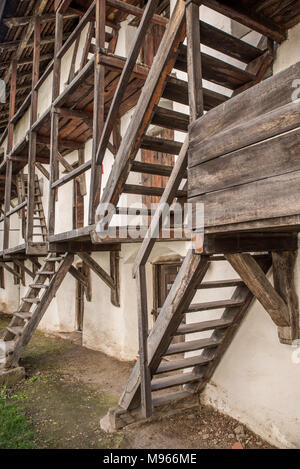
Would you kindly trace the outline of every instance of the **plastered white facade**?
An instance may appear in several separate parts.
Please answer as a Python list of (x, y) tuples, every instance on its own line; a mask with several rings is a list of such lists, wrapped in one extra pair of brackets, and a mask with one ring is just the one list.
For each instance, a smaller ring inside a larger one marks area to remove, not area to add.
[[(300, 447), (300, 366), (292, 362), (293, 348), (279, 343), (276, 327), (257, 300), (248, 312), (242, 325), (203, 395), (203, 401), (240, 420), (273, 444), (282, 447)], [(137, 325), (136, 286), (132, 274), (132, 266), (140, 245), (139, 243), (123, 244), (120, 254), (120, 288), (121, 308), (114, 307), (110, 300), (110, 289), (91, 271), (92, 302), (85, 301), (83, 332), (83, 345), (106, 353), (122, 360), (135, 360), (138, 348)], [(48, 332), (73, 332), (76, 328), (75, 306), (76, 290), (76, 280), (68, 274), (40, 324), (40, 328)], [(55, 233), (72, 230), (72, 207), (73, 187), (71, 182), (59, 188), (56, 206), (56, 220)], [(299, 60), (300, 40), (300, 24), (290, 31), (288, 40), (279, 47), (274, 67), (275, 74)], [(152, 287), (151, 262), (161, 256), (178, 254), (184, 257), (189, 243), (179, 242), (156, 243), (146, 268), (148, 279), (149, 309), (152, 304)], [(20, 299), (25, 293), (25, 288), (13, 285), (12, 276), (5, 271), (5, 290), (0, 289), (0, 309), (9, 313), (16, 310)], [(120, 31), (116, 54), (127, 56), (136, 29), (124, 22)], [(230, 279), (237, 276), (226, 262), (219, 262), (210, 268), (206, 280)], [(47, 110), (51, 103), (52, 73), (39, 90), (38, 111), (39, 117)], [(202, 19), (230, 33), (232, 25), (228, 19), (201, 6)], [(209, 301), (230, 298), (233, 289), (210, 290), (198, 292), (195, 302)], [(16, 214), (11, 220), (12, 231), (10, 241), (11, 247), (22, 243), (20, 220)], [(29, 116), (27, 112), (16, 126), (14, 145), (23, 138), (29, 127)], [(72, 55), (72, 47), (63, 59), (61, 86), (62, 91), (67, 81), (67, 71)], [(109, 253), (95, 253), (91, 256), (109, 273)], [(38, 171), (39, 178), (43, 180), (43, 204), (46, 217), (48, 210), (48, 180)], [(114, 160), (108, 151), (104, 161), (103, 188)], [(220, 311), (201, 312), (201, 319), (219, 319)], [(132, 116), (132, 111), (122, 118), (121, 126), (123, 135)], [(85, 162), (92, 157), (92, 140), (85, 144)], [(87, 210), (89, 203), (89, 189), (84, 199), (85, 209), (85, 225), (87, 225)], [(300, 267), (297, 263), (296, 282), (300, 295)], [(174, 110), (188, 113), (187, 107), (174, 103)], [(137, 199), (132, 195), (126, 201), (122, 196), (121, 205), (125, 206)], [(70, 164), (77, 159), (77, 151), (66, 156)], [(258, 35), (252, 34), (246, 39), (253, 44), (257, 43)], [(182, 141), (184, 136), (181, 132), (175, 132), (175, 140)], [(90, 170), (85, 174), (87, 190), (90, 184)], [(208, 87), (219, 92), (220, 86), (204, 83)], [(131, 183), (139, 183), (139, 175), (132, 175)], [(177, 73), (178, 78), (186, 79), (186, 73)], [(87, 32), (86, 28), (82, 33), (82, 42)], [(30, 284), (30, 278), (26, 277), (26, 284)], [(149, 311), (149, 321), (151, 325), (152, 318)], [(197, 313), (191, 320), (197, 321)], [(75, 265), (81, 260), (76, 257)], [(79, 57), (76, 62), (77, 68), (80, 61)], [(207, 331), (202, 337), (209, 336)], [(193, 335), (186, 339), (194, 339)], [(5, 150), (6, 140), (3, 145)]]

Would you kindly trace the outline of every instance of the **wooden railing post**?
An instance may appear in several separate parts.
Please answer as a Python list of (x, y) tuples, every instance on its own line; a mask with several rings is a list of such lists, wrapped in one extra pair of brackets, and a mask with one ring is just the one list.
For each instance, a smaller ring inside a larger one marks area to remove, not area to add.
[(8, 128), (7, 154), (6, 159), (6, 173), (5, 188), (4, 211), (4, 223), (3, 246), (3, 251), (9, 248), (10, 222), (10, 218), (8, 215), (10, 208), (11, 196), (12, 174), (12, 161), (10, 157), (11, 152), (13, 147), (13, 141), (14, 125), (11, 121), (14, 115), (15, 111), (16, 90), (17, 74), (17, 61), (14, 60), (12, 63), (12, 69), (10, 89), (9, 121)]
[(190, 108), (190, 122), (193, 122), (204, 114), (202, 80), (202, 68), (200, 44), (200, 28), (199, 3), (197, 6), (192, 0), (187, 4), (186, 11), (187, 41), (187, 57), (188, 79), (189, 106)]
[(89, 207), (89, 224), (92, 225), (95, 221), (95, 215), (98, 204), (99, 204), (102, 178), (102, 166), (97, 163), (97, 151), (104, 125), (104, 101), (105, 85), (104, 81), (105, 77), (105, 66), (100, 64), (100, 59), (101, 53), (105, 47), (105, 35), (106, 13), (106, 0), (96, 0), (96, 9), (95, 13), (96, 19), (96, 45), (94, 81), (94, 106), (93, 129), (93, 147), (92, 154), (91, 177)]
[(152, 414), (151, 378), (150, 369), (148, 363), (148, 315), (147, 298), (146, 275), (145, 265), (141, 264), (138, 268), (136, 277), (138, 308), (138, 320), (139, 342), (139, 360), (141, 384), (141, 410), (143, 418), (149, 418)]
[[(49, 235), (53, 235), (55, 230), (55, 212), (56, 190), (52, 188), (52, 184), (58, 179), (59, 172), (58, 159), (58, 142), (59, 120), (59, 114), (55, 112), (53, 105), (51, 111), (51, 126), (50, 149), (50, 170), (49, 193), (48, 227), (48, 231)], [(60, 91), (61, 63), (61, 56), (58, 57), (58, 51), (62, 48), (63, 32), (63, 14), (56, 12), (55, 48), (54, 61), (52, 95), (52, 104), (59, 95)]]
[(34, 48), (33, 59), (32, 82), (31, 108), (30, 117), (29, 149), (28, 162), (27, 211), (27, 227), (26, 242), (33, 242), (33, 229), (34, 207), (35, 185), (35, 173), (36, 151), (36, 132), (32, 131), (32, 127), (37, 118), (38, 92), (35, 87), (39, 79), (40, 44), (40, 18), (38, 15), (35, 19), (34, 32)]

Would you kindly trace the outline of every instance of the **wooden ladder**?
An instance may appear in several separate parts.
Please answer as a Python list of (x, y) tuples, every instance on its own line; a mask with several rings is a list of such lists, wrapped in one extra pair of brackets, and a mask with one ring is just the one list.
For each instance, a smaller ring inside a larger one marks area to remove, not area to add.
[[(33, 236), (42, 238), (42, 241), (45, 242), (47, 241), (47, 228), (45, 215), (42, 200), (42, 195), (39, 180), (37, 175), (35, 175), (34, 190), (34, 206), (33, 219), (35, 223), (33, 225)], [(27, 197), (28, 191), (28, 179), (27, 175), (24, 175), (25, 194)]]
[(0, 370), (16, 367), (24, 350), (60, 286), (67, 273), (72, 265), (74, 255), (69, 253), (62, 256), (56, 257), (56, 254), (50, 254), (45, 259), (41, 268), (37, 272), (33, 282), (29, 287), (25, 296), (21, 302), (18, 311), (13, 314), (13, 317), (9, 325), (6, 329), (2, 340), (0, 340)]

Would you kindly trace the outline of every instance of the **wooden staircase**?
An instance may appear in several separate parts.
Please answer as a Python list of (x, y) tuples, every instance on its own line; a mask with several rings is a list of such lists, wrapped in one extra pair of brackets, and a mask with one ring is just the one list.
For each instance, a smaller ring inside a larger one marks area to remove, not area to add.
[(16, 367), (25, 348), (32, 336), (49, 305), (54, 297), (71, 266), (74, 258), (74, 254), (68, 254), (57, 257), (56, 254), (49, 254), (43, 262), (43, 264), (37, 272), (33, 282), (29, 287), (25, 296), (22, 300), (18, 311), (14, 313), (13, 317), (9, 325), (6, 329), (3, 337), (0, 341), (0, 370)]
[[(262, 80), (274, 58), (274, 41), (261, 35), (257, 47), (199, 20), (199, 6), (179, 0), (167, 27), (129, 126), (121, 144), (101, 199), (102, 204), (108, 203), (117, 205), (122, 194), (152, 195), (161, 197), (150, 227), (136, 258), (133, 270), (137, 283), (139, 335), (139, 359), (134, 368), (117, 407), (109, 411), (110, 428), (118, 429), (139, 419), (150, 417), (157, 407), (187, 399), (203, 390), (222, 358), (254, 297), (250, 290), (240, 278), (228, 280), (203, 281), (211, 264), (220, 260), (227, 262), (224, 256), (199, 255), (191, 249), (186, 257), (166, 300), (151, 331), (148, 330), (147, 282), (145, 266), (156, 240), (149, 234), (161, 227), (165, 219), (163, 204), (171, 205), (177, 197), (186, 198), (188, 135), (183, 142), (155, 137), (148, 132), (153, 125), (187, 134), (189, 123)], [(141, 162), (136, 159), (139, 149), (152, 150), (178, 156), (174, 168)], [(129, 184), (128, 179), (132, 173), (137, 172), (170, 177), (165, 188), (147, 187)], [(198, 291), (206, 289), (219, 289), (234, 288), (232, 297), (210, 302), (193, 302)], [(99, 162), (102, 161), (111, 130), (108, 117), (98, 151)], [(252, 255), (264, 273), (268, 272), (272, 263), (271, 254)], [(173, 69), (188, 73), (188, 82), (171, 75)], [(176, 103), (189, 105), (189, 115), (176, 111)], [(221, 91), (214, 91), (202, 84), (202, 79), (219, 86)], [(175, 336), (185, 336), (185, 342), (171, 343)], [(172, 102), (167, 110), (162, 104), (161, 97)], [(203, 52), (203, 46), (210, 48), (212, 52)], [(114, 104), (119, 102), (117, 89)], [(187, 46), (182, 44), (187, 36)], [(210, 311), (212, 319), (206, 319)], [(239, 65), (231, 59), (239, 60)]]
[[(230, 345), (254, 297), (242, 280), (238, 278), (205, 282), (205, 277), (211, 265), (215, 262), (226, 261), (224, 256), (201, 256), (194, 253), (190, 250), (185, 259), (167, 298), (153, 327), (149, 334), (147, 341), (150, 397), (151, 414), (167, 405), (178, 404), (203, 391), (227, 349)], [(117, 408), (111, 409), (110, 417), (113, 428), (118, 429), (146, 416), (146, 410), (144, 406), (140, 362), (135, 365)], [(194, 298), (200, 290), (215, 289), (224, 289), (235, 288), (230, 297), (216, 301), (195, 303)], [(271, 255), (267, 254), (252, 255), (266, 274), (272, 265)], [(179, 335), (185, 335), (185, 342), (172, 343), (173, 338)], [(207, 319), (207, 313), (210, 311), (214, 318), (218, 315), (218, 319)], [(201, 321), (201, 314), (205, 311), (205, 316)]]
[[(172, 166), (142, 162), (137, 157), (139, 149), (154, 151), (172, 155), (179, 155), (183, 146), (182, 142), (152, 136), (150, 131), (153, 125), (187, 134), (191, 116), (175, 110), (177, 103), (190, 105), (191, 83), (171, 75), (172, 70), (188, 72), (188, 48), (183, 43), (186, 37), (185, 16), (185, 1), (178, 1), (155, 58), (130, 124), (121, 144), (100, 202), (117, 205), (122, 194), (133, 194), (143, 196), (162, 196), (165, 187), (148, 187), (142, 182), (133, 184), (129, 182), (133, 173), (164, 176), (171, 177)], [(213, 91), (204, 86), (203, 91), (203, 111), (208, 111), (223, 103), (232, 97), (259, 82), (263, 77), (274, 59), (273, 50), (273, 42), (262, 36), (257, 48), (252, 45), (200, 20), (201, 46), (209, 47), (213, 51), (201, 54), (203, 79), (222, 87), (222, 92)], [(102, 163), (112, 126), (113, 119), (117, 114), (122, 95), (122, 81), (130, 80), (124, 70), (133, 66), (135, 56), (128, 58), (106, 122), (98, 150), (98, 164)], [(178, 189), (174, 195), (184, 199), (187, 195), (183, 184), (183, 190)], [(168, 108), (164, 107), (161, 99), (170, 100)], [(238, 60), (240, 65), (232, 65), (232, 59)], [(214, 57), (220, 53), (222, 54), (222, 59)], [(123, 93), (126, 88), (123, 83)], [(186, 179), (186, 171), (183, 175)]]
[[(34, 219), (33, 226), (33, 233), (34, 241), (38, 241), (39, 239), (43, 242), (47, 242), (47, 228), (45, 215), (42, 200), (42, 194), (39, 180), (37, 175), (35, 175), (34, 190), (34, 202), (33, 221)], [(28, 194), (28, 175), (24, 175), (25, 194), (26, 198)]]

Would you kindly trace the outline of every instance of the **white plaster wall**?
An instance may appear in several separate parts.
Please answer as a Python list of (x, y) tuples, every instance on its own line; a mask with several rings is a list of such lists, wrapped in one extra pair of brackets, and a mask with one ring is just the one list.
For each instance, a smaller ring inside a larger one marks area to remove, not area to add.
[[(223, 358), (203, 396), (203, 402), (211, 404), (220, 410), (233, 416), (241, 421), (271, 443), (283, 448), (300, 448), (300, 364), (293, 364), (292, 355), (297, 349), (279, 343), (276, 327), (260, 304), (256, 301), (250, 309), (232, 344)], [(277, 73), (299, 60), (300, 34), (300, 24), (290, 31), (288, 40), (279, 46), (273, 72)], [(296, 271), (296, 286), (300, 296), (300, 264), (298, 256)]]
[[(14, 285), (13, 278), (11, 274), (4, 269), (4, 284), (5, 288), (0, 288), (0, 312), (3, 312), (7, 314), (11, 314), (17, 310), (19, 302), (20, 294), (20, 289), (18, 285)], [(10, 263), (9, 266), (13, 266)]]
[[(93, 349), (98, 350), (122, 360), (134, 360), (137, 356), (138, 347), (137, 302), (136, 284), (132, 276), (132, 269), (134, 261), (141, 243), (133, 243), (131, 244), (122, 244), (122, 249), (120, 253), (120, 287), (121, 307), (119, 308), (112, 305), (110, 299), (110, 290), (92, 271), (92, 302), (85, 302), (84, 324), (83, 331), (83, 345)], [(170, 255), (179, 254), (184, 256), (187, 248), (186, 243), (178, 242), (171, 242), (167, 243), (157, 243), (146, 266), (149, 310), (149, 325), (152, 326), (152, 321), (151, 310), (153, 302), (152, 295), (152, 267), (151, 262), (156, 258), (162, 255)], [(93, 253), (93, 258), (109, 273), (109, 253)]]

